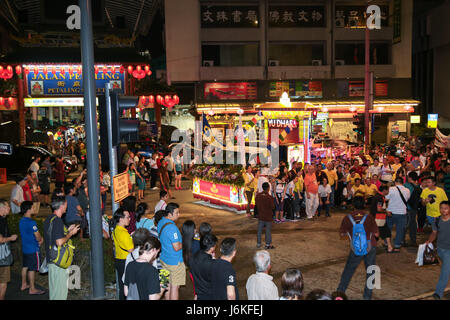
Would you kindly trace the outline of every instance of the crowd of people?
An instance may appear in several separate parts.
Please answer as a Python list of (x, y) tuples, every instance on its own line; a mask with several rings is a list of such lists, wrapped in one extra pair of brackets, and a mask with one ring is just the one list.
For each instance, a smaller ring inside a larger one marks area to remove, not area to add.
[[(246, 287), (248, 300), (297, 299), (325, 300), (346, 299), (345, 292), (358, 265), (363, 261), (367, 267), (375, 265), (377, 244), (380, 238), (388, 253), (397, 253), (405, 246), (417, 247), (417, 233), (422, 233), (426, 224), (432, 228), (427, 244), (437, 240), (437, 251), (442, 261), (441, 274), (434, 297), (441, 299), (450, 274), (450, 229), (449, 217), (450, 166), (446, 152), (442, 152), (430, 145), (419, 148), (410, 144), (387, 147), (377, 146), (360, 154), (340, 156), (332, 159), (317, 159), (304, 166), (298, 162), (292, 163), (290, 170), (284, 161), (274, 172), (267, 167), (247, 167), (243, 174), (245, 193), (248, 200), (255, 196), (255, 207), (252, 213), (249, 200), (247, 216), (259, 219), (254, 260), (256, 272), (247, 279)], [(179, 189), (183, 166), (180, 158), (173, 160), (170, 153), (165, 157), (155, 152), (149, 162), (129, 151), (122, 160), (123, 171), (128, 173), (130, 195), (123, 200), (111, 219), (105, 213), (106, 194), (110, 185), (108, 173), (100, 171), (103, 218), (103, 236), (114, 242), (114, 254), (119, 290), (119, 299), (142, 300), (155, 299), (178, 300), (180, 286), (185, 286), (188, 275), (193, 283), (193, 300), (239, 300), (236, 273), (232, 264), (238, 249), (236, 238), (226, 237), (220, 243), (208, 222), (202, 223), (198, 229), (192, 220), (186, 220), (180, 229), (176, 223), (180, 216), (180, 205), (169, 200), (174, 198), (170, 188), (171, 180), (175, 180), (175, 190)], [(39, 247), (44, 243), (49, 265), (49, 299), (67, 299), (67, 268), (62, 261), (71, 261), (71, 238), (79, 232), (82, 239), (89, 230), (89, 207), (86, 170), (68, 184), (64, 176), (55, 179), (55, 187), (50, 199), (50, 170), (57, 170), (62, 157), (57, 157), (57, 163), (53, 165), (46, 159), (35, 158), (25, 177), (18, 177), (9, 201), (0, 200), (0, 246), (18, 240), (18, 235), (9, 235), (5, 217), (10, 212), (23, 214), (20, 224), (23, 257), (22, 288), (32, 294), (43, 294), (34, 285), (34, 275), (41, 265)], [(271, 262), (269, 250), (274, 248), (271, 235), (272, 223), (300, 220), (314, 220), (323, 213), (328, 217), (338, 211), (348, 213), (342, 220), (339, 232), (342, 237), (349, 237), (352, 246), (339, 283), (333, 294), (317, 289), (305, 295), (302, 272), (294, 268), (287, 269), (281, 279), (281, 295), (270, 274)], [(153, 210), (143, 199), (148, 180), (150, 189), (155, 189), (159, 179), (160, 197)], [(31, 217), (39, 212), (39, 206), (51, 206), (52, 214), (45, 219), (43, 230), (39, 230)], [(0, 298), (4, 296), (10, 273), (9, 267), (0, 267)], [(363, 299), (371, 299), (372, 293), (366, 282)], [(264, 228), (265, 232), (265, 248), (261, 248)], [(404, 240), (409, 229), (409, 244)], [(390, 237), (395, 225), (395, 239)]]

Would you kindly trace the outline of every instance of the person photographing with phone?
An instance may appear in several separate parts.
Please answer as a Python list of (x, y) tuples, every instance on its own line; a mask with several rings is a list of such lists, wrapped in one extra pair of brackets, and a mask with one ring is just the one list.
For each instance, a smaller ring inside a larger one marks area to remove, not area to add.
[(67, 207), (67, 202), (65, 196), (57, 196), (52, 199), (51, 206), (53, 213), (47, 217), (44, 223), (44, 239), (46, 250), (46, 254), (48, 266), (49, 296), (49, 300), (67, 300), (68, 290), (68, 273), (66, 269), (70, 266), (73, 258), (73, 247), (71, 243), (71, 239), (80, 229), (80, 225), (72, 224), (67, 228), (61, 218), (66, 211)]
[(449, 201), (445, 192), (442, 188), (436, 186), (436, 179), (431, 176), (424, 179), (427, 186), (421, 193), (421, 200), (423, 205), (426, 206), (426, 217), (429, 224), (433, 226), (435, 219), (441, 215), (439, 206), (442, 201)]

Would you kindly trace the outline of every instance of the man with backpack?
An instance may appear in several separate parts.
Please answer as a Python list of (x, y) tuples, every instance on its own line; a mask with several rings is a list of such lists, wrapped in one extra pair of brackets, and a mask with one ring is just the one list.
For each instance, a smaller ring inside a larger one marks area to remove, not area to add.
[[(379, 235), (379, 231), (373, 216), (363, 211), (365, 202), (363, 197), (356, 197), (354, 200), (355, 211), (349, 215), (345, 216), (341, 223), (340, 232), (341, 237), (349, 236), (351, 245), (351, 249), (338, 286), (337, 291), (345, 293), (353, 275), (362, 260), (364, 260), (366, 271), (371, 266), (375, 265), (376, 261), (376, 248), (377, 244), (376, 239)], [(372, 296), (372, 289), (367, 286), (367, 279), (369, 278), (370, 274), (366, 272), (366, 282), (363, 297), (366, 300), (370, 300)]]

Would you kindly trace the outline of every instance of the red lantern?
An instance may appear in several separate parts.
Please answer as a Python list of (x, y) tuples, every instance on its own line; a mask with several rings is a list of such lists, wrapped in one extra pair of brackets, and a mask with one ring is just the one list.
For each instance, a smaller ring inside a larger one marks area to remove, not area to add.
[(133, 68), (130, 64), (127, 69), (129, 74), (132, 74), (133, 72)]
[(18, 73), (18, 75), (22, 73), (22, 69), (20, 65), (17, 65), (15, 69), (16, 73), (17, 75)]
[(150, 69), (149, 65), (146, 65), (144, 71), (145, 69), (146, 74), (147, 73), (151, 70)]
[(168, 95), (166, 95), (164, 101), (165, 99), (165, 103), (168, 103), (166, 104), (170, 103), (170, 96)]
[(175, 104), (178, 104), (179, 102), (179, 97), (176, 95), (173, 96), (173, 97)]
[(147, 74), (149, 76), (153, 73), (150, 71), (148, 71)]
[(78, 74), (80, 75), (82, 72), (82, 67), (80, 66), (78, 66), (77, 71)]
[(99, 67), (97, 66), (95, 66), (94, 70), (96, 75), (99, 73)]
[(8, 73), (12, 73), (13, 71), (12, 67), (9, 65), (8, 64), (7, 69)]
[(107, 74), (108, 72), (108, 70), (106, 66), (104, 66), (102, 70), (103, 72), (103, 74)]
[(35, 66), (34, 69), (34, 75), (36, 76), (37, 75), (39, 71), (37, 66)]
[(61, 75), (65, 75), (65, 68), (64, 67), (60, 67), (60, 73)]
[(0, 105), (4, 105), (4, 98), (2, 97), (0, 97)]
[(141, 69), (142, 70), (135, 69), (137, 70), (134, 70), (132, 74), (133, 76), (134, 77), (138, 79), (141, 79), (145, 77), (145, 72)]
[(10, 97), (8, 99), (9, 104), (12, 105), (13, 103), (13, 99), (14, 98)]
[(139, 73), (142, 69), (140, 65), (139, 64), (136, 68), (136, 69)]
[(153, 104), (154, 102), (154, 96), (152, 95), (151, 94), (149, 98), (150, 102), (151, 103)]
[(2, 67), (4, 66), (0, 66), (0, 73), (2, 73), (4, 68)]
[(114, 74), (115, 74), (115, 70), (116, 71), (114, 66), (112, 66), (111, 69), (111, 73)]
[(73, 67), (71, 66), (69, 66), (69, 74), (72, 75), (73, 73)]
[(24, 70), (25, 75), (28, 75), (30, 71), (28, 67), (25, 67)]
[(122, 75), (123, 74), (125, 70), (123, 66), (120, 66), (119, 71)]
[(46, 65), (45, 67), (44, 65), (43, 70), (44, 75), (47, 75), (48, 71)]
[(52, 68), (52, 72), (55, 76), (56, 74), (56, 68), (54, 65)]
[(157, 95), (156, 99), (157, 103), (162, 104), (163, 100), (163, 98), (159, 95)]

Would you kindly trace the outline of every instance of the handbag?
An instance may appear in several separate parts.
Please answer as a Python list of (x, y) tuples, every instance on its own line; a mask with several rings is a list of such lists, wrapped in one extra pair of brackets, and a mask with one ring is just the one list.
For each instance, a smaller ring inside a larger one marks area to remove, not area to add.
[(13, 264), (13, 257), (12, 253), (10, 249), (10, 244), (8, 243), (4, 243), (0, 244), (0, 266), (9, 266)]
[(386, 223), (386, 214), (384, 213), (376, 213), (375, 221), (378, 227), (383, 227)]
[(437, 254), (436, 249), (434, 249), (428, 245), (425, 248), (423, 255), (423, 265), (430, 265), (439, 264), (439, 262)]
[(47, 259), (46, 256), (39, 267), (39, 272), (40, 274), (44, 274), (48, 273), (48, 268)]

